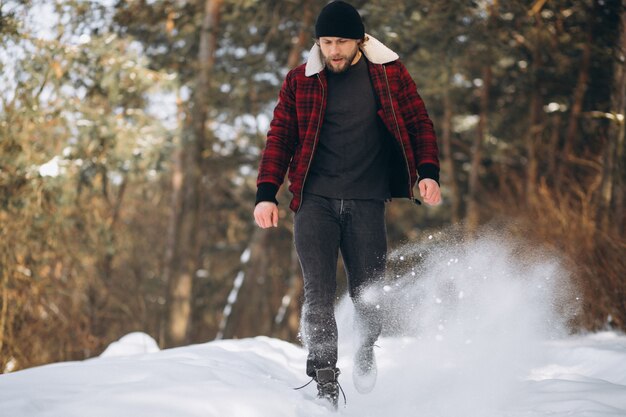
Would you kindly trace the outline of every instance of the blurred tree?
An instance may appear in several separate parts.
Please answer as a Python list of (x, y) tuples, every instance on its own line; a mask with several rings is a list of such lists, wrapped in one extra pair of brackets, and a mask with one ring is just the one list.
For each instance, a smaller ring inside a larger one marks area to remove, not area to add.
[[(105, 10), (97, 5), (65, 2), (55, 11), (65, 26), (58, 26), (54, 39), (40, 38), (25, 29), (15, 36), (2, 38), (12, 49), (12, 62), (2, 60), (11, 75), (3, 85), (0, 104), (3, 110), (0, 120), (2, 155), (0, 165), (0, 205), (3, 294), (0, 338), (2, 366), (23, 367), (54, 360), (88, 356), (100, 350), (123, 321), (129, 319), (136, 327), (144, 326), (124, 293), (127, 274), (116, 274), (115, 262), (129, 259), (120, 249), (122, 241), (132, 247), (142, 243), (122, 226), (124, 202), (130, 198), (139, 205), (143, 199), (136, 181), (153, 188), (147, 175), (159, 154), (164, 130), (157, 119), (144, 110), (147, 105), (145, 94), (168, 80), (167, 76), (147, 69), (127, 41), (108, 33), (88, 31), (89, 23), (101, 19)], [(14, 11), (24, 19), (28, 18), (28, 7)], [(138, 261), (142, 269), (149, 259)]]
[[(304, 61), (312, 40), (314, 18), (326, 0), (155, 0), (120, 0), (112, 6), (97, 2), (28, 0), (0, 3), (0, 242), (0, 371), (46, 362), (89, 357), (128, 331), (143, 330), (158, 337), (162, 346), (210, 340), (218, 333), (227, 338), (266, 334), (296, 340), (301, 282), (291, 239), (291, 216), (285, 204), (280, 204), (280, 229), (261, 232), (252, 223), (256, 168), (280, 85), (288, 69)], [(585, 309), (576, 326), (593, 330), (608, 325), (626, 329), (625, 281), (624, 148), (624, 6), (621, 0), (532, 0), (492, 1), (356, 0), (368, 32), (399, 53), (421, 92), (441, 138), (443, 205), (427, 211), (405, 201), (394, 201), (387, 209), (390, 248), (429, 235), (430, 231), (459, 221), (474, 228), (497, 218), (514, 219), (506, 232), (542, 242), (575, 261), (573, 271)], [(51, 15), (44, 29), (36, 29), (36, 14)], [(283, 188), (278, 200), (287, 203), (289, 196)]]

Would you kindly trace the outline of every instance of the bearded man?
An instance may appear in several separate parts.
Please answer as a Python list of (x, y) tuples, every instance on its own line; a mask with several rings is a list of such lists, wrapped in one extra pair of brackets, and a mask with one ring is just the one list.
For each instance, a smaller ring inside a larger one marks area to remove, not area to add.
[(440, 203), (438, 147), (433, 125), (411, 77), (396, 53), (365, 32), (361, 17), (354, 7), (343, 1), (333, 1), (322, 9), (315, 23), (316, 41), (306, 62), (288, 73), (280, 91), (259, 167), (254, 218), (259, 227), (266, 228), (278, 225), (277, 192), (287, 172), (293, 197), (289, 206), (294, 212), (294, 240), (303, 273), (305, 298), (302, 314), (302, 339), (308, 351), (306, 373), (318, 383), (318, 396), (338, 407), (337, 328), (334, 312), (338, 252), (342, 255), (348, 281), (349, 294), (354, 302), (356, 326), (359, 335), (354, 357), (353, 379), (358, 392), (369, 393), (375, 385), (377, 370), (373, 347), (382, 330), (380, 300), (364, 295), (364, 289), (382, 280), (385, 273), (387, 242), (385, 219), (385, 204), (395, 197), (414, 199), (413, 188), (417, 181), (420, 195), (426, 204), (435, 205)]

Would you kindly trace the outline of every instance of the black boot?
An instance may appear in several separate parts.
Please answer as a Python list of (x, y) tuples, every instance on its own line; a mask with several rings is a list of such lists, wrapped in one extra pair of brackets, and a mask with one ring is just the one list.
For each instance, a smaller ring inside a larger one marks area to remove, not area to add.
[(339, 385), (337, 379), (340, 373), (339, 369), (335, 368), (327, 368), (323, 369), (317, 369), (315, 379), (317, 383), (318, 393), (318, 398), (324, 399), (330, 402), (332, 408), (336, 410), (338, 406)]

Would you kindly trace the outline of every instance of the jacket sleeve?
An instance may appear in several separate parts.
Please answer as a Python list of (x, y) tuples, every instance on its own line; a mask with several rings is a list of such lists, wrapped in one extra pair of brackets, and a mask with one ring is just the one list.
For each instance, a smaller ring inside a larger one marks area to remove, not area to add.
[(283, 182), (298, 141), (297, 118), (295, 95), (295, 89), (293, 85), (293, 72), (289, 72), (281, 88), (268, 133), (265, 148), (262, 153), (257, 180), (257, 192), (256, 203), (263, 201), (270, 201), (277, 202), (275, 196)]
[(415, 83), (404, 65), (398, 61), (399, 66), (401, 91), (399, 101), (415, 155), (418, 174), (420, 179), (429, 178), (439, 182), (439, 166), (437, 139), (432, 122), (429, 116), (424, 103), (417, 90)]

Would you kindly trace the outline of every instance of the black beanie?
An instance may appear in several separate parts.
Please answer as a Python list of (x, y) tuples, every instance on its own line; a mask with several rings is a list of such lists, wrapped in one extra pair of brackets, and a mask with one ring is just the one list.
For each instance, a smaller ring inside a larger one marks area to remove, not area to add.
[(316, 38), (325, 37), (325, 36), (352, 39), (362, 39), (364, 36), (364, 26), (358, 11), (351, 5), (343, 1), (333, 1), (325, 6), (320, 13), (317, 19), (315, 26)]

